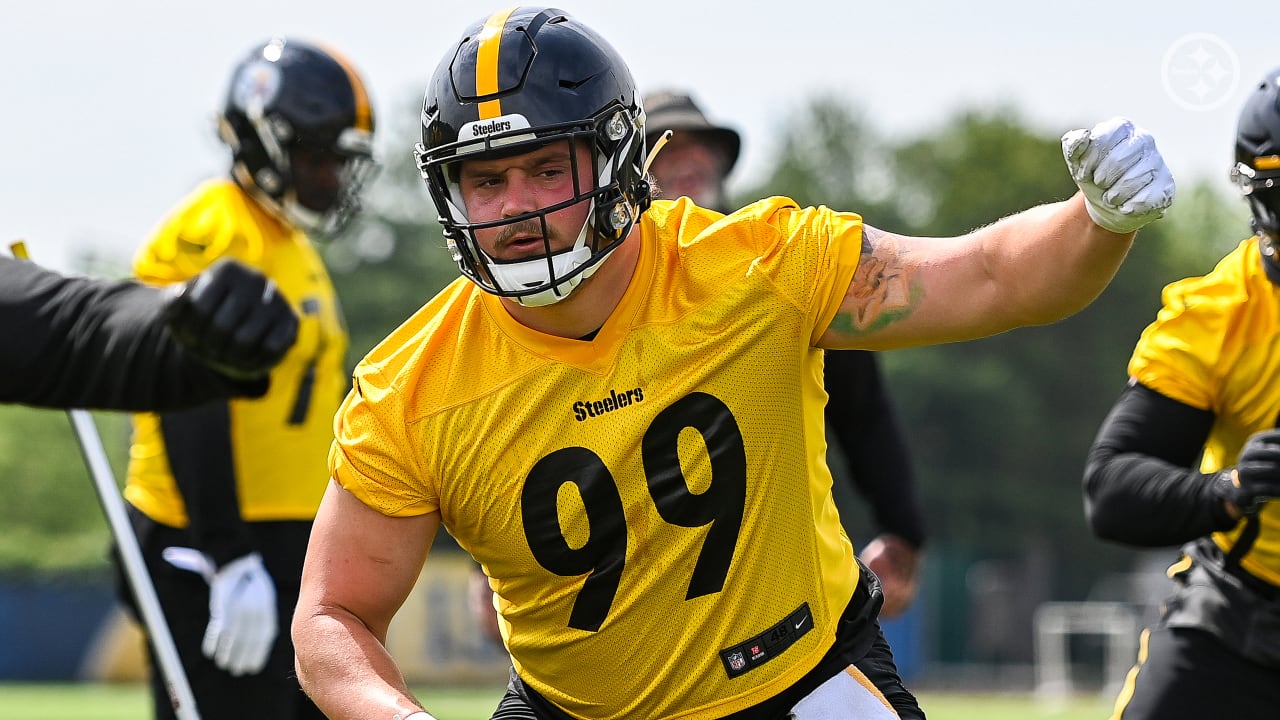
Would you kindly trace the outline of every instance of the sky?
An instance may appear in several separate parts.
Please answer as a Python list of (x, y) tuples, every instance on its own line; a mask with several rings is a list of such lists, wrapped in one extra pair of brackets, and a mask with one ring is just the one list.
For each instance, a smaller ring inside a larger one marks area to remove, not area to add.
[[(885, 138), (908, 137), (938, 127), (962, 110), (1011, 109), (1034, 128), (1052, 136), (1123, 114), (1151, 132), (1181, 185), (1206, 178), (1226, 190), (1237, 114), (1252, 85), (1280, 62), (1280, 51), (1261, 42), (1262, 5), (1231, 0), (1040, 3), (1027, 0), (975, 0), (968, 2), (814, 0), (762, 3), (685, 0), (578, 0), (558, 4), (608, 38), (628, 62), (641, 92), (668, 87), (689, 88), (712, 119), (737, 128), (743, 136), (742, 157), (730, 184), (740, 188), (761, 176), (786, 121), (816, 95), (847, 99)], [(254, 44), (277, 34), (324, 42), (344, 52), (369, 84), (380, 128), (402, 139), (417, 120), (417, 103), (440, 57), (470, 23), (506, 5), (432, 0), (224, 0), (214, 3), (179, 0), (57, 0), (45, 3), (9, 3), (0, 17), (0, 240), (26, 239), (36, 261), (71, 272), (84, 249), (126, 261), (166, 213), (202, 179), (226, 173), (227, 156), (212, 130), (233, 66)], [(410, 153), (381, 133), (378, 154)]]

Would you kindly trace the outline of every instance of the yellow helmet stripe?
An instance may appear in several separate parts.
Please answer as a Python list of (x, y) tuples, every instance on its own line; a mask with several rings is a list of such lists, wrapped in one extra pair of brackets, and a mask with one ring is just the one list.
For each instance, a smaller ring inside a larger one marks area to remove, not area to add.
[(1274, 155), (1257, 157), (1254, 162), (1255, 168), (1259, 170), (1272, 170), (1280, 168), (1280, 156)]
[(330, 47), (325, 46), (324, 50), (342, 67), (352, 88), (356, 107), (354, 128), (368, 132), (372, 132), (372, 112), (371, 105), (365, 85), (351, 63), (344, 55)]
[[(495, 13), (489, 17), (477, 39), (478, 43), (476, 70), (476, 91), (478, 97), (498, 92), (499, 54), (504, 26), (518, 7), (514, 6)], [(497, 99), (480, 103), (478, 109), (480, 120), (501, 116), (501, 101)]]

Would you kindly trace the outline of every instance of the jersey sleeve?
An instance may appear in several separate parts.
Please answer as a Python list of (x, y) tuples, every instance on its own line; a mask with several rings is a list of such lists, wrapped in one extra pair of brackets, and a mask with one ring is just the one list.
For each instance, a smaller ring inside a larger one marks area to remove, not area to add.
[(858, 214), (837, 212), (825, 207), (798, 208), (793, 201), (783, 198), (772, 198), (754, 206), (768, 230), (756, 233), (761, 246), (757, 269), (769, 274), (779, 292), (805, 311), (812, 329), (810, 344), (814, 346), (825, 332), (839, 310), (847, 292), (860, 258), (862, 235), (862, 219)]
[(244, 216), (247, 211), (243, 204), (235, 201), (232, 186), (225, 183), (209, 183), (198, 190), (163, 221), (150, 240), (135, 254), (133, 271), (138, 279), (151, 285), (165, 285), (187, 280), (223, 257), (232, 257), (254, 267), (260, 267), (262, 253), (261, 240), (247, 235), (246, 228), (255, 227), (254, 221)]
[(439, 497), (423, 489), (422, 473), (410, 464), (413, 457), (404, 406), (398, 390), (375, 370), (362, 366), (357, 370), (352, 389), (335, 415), (334, 430), (335, 438), (329, 454), (330, 472), (335, 481), (367, 505), (388, 516), (405, 517), (427, 514), (439, 508)]
[(822, 221), (818, 227), (823, 246), (818, 280), (810, 304), (811, 311), (815, 312), (815, 326), (810, 341), (815, 346), (841, 308), (861, 258), (861, 252), (863, 225), (861, 217), (851, 213), (837, 213), (820, 207)]
[(1232, 302), (1206, 285), (1215, 281), (1209, 278), (1193, 278), (1169, 284), (1162, 293), (1162, 306), (1155, 321), (1143, 331), (1130, 360), (1128, 368), (1130, 376), (1143, 385), (1171, 399), (1200, 410), (1211, 410), (1217, 391), (1217, 368), (1222, 352), (1224, 336), (1232, 322), (1231, 314)]

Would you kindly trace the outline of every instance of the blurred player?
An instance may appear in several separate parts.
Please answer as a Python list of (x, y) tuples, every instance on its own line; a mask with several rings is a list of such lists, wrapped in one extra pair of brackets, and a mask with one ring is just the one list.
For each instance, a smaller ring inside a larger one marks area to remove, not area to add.
[(1175, 193), (1173, 180), (1149, 135), (1120, 118), (1064, 136), (1064, 156), (1082, 191), (1067, 201), (1039, 206), (954, 238), (913, 238), (865, 226), (860, 217), (771, 197), (725, 216), (684, 199), (650, 201), (643, 109), (627, 66), (603, 37), (559, 10), (520, 6), (473, 23), (444, 54), (424, 98), (419, 163), (462, 274), (365, 357), (336, 421), (330, 484), (313, 528), (293, 630), (301, 684), (333, 720), (427, 716), (384, 647), (389, 624), (417, 579), (441, 525), (484, 567), (495, 592), (514, 674), (494, 717), (579, 718), (860, 718), (923, 717), (902, 685), (876, 619), (882, 597), (872, 574), (861, 572), (834, 506), (825, 450), (823, 349), (880, 349), (968, 339), (1065, 317), (1093, 301), (1117, 270), (1138, 228), (1162, 215)]
[[(135, 272), (144, 282), (160, 285), (181, 282), (219, 258), (235, 258), (263, 271), (302, 316), (297, 343), (271, 374), (271, 389), (259, 400), (209, 404), (189, 411), (136, 415), (125, 493), (138, 537), (203, 719), (323, 717), (298, 688), (293, 672), (293, 650), (287, 634), (312, 519), (324, 490), (325, 454), (332, 437), (332, 417), (350, 381), (343, 362), (348, 338), (330, 279), (310, 236), (337, 233), (358, 208), (358, 193), (372, 166), (373, 114), (364, 83), (343, 57), (318, 45), (276, 37), (255, 47), (234, 69), (219, 123), (220, 134), (232, 153), (230, 178), (207, 181), (186, 198), (135, 256)], [(151, 687), (157, 718), (172, 715), (154, 661)]]
[(1254, 234), (1221, 260), (1209, 274), (1176, 281), (1163, 290), (1163, 307), (1140, 337), (1128, 365), (1130, 381), (1105, 420), (1090, 451), (1084, 479), (1087, 515), (1094, 532), (1103, 539), (1141, 547), (1181, 546), (1181, 558), (1168, 570), (1176, 585), (1157, 623), (1142, 634), (1138, 664), (1129, 675), (1111, 716), (1118, 720), (1177, 720), (1213, 717), (1260, 720), (1275, 717), (1280, 707), (1280, 503), (1269, 502), (1280, 493), (1280, 285), (1280, 71), (1263, 77), (1245, 104), (1239, 118), (1232, 177), (1250, 205)]

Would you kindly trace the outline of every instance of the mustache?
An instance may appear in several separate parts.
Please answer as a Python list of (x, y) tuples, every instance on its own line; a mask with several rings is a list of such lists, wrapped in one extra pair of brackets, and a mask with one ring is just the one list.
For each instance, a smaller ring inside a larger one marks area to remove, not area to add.
[(554, 238), (550, 228), (544, 228), (543, 224), (537, 220), (531, 218), (502, 227), (495, 242), (500, 246), (505, 244), (518, 235), (534, 235), (542, 238), (548, 243)]

